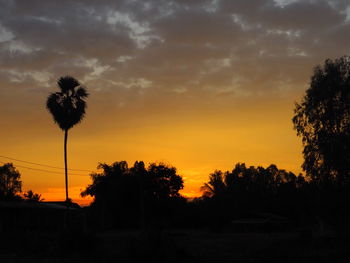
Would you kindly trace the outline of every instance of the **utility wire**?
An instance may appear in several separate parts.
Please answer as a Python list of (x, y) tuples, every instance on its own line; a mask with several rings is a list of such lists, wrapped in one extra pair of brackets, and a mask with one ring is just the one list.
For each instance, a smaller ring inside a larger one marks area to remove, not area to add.
[[(54, 166), (52, 166), (44, 164), (37, 163), (21, 160), (5, 156), (0, 155), (1, 158), (5, 158), (11, 160), (25, 163), (30, 164), (46, 167), (50, 168), (59, 169), (63, 169), (65, 168)], [(91, 170), (79, 169), (75, 169), (71, 168), (73, 169), (69, 169), (67, 170), (76, 171), (81, 171), (92, 172)]]
[[(49, 173), (62, 174), (62, 172), (54, 171), (47, 170), (34, 168), (20, 165), (15, 164), (15, 168), (16, 167), (24, 168), (37, 171), (45, 172)], [(86, 176), (86, 174), (69, 174), (71, 175), (82, 176)], [(5, 164), (7, 163), (0, 161), (0, 163)]]

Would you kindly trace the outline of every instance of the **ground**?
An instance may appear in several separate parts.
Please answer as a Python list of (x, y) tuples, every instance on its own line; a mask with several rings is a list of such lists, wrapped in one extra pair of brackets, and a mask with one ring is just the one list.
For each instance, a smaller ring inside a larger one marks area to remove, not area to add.
[(41, 263), (48, 262), (73, 262), (98, 263), (109, 262), (202, 262), (280, 262), (344, 262), (343, 258), (350, 258), (350, 239), (344, 236), (335, 237), (314, 235), (297, 230), (292, 232), (276, 233), (240, 233), (216, 232), (206, 229), (195, 230), (183, 229), (156, 231), (152, 230), (141, 236), (139, 231), (111, 231), (78, 237), (76, 236), (62, 237), (62, 234), (45, 234), (37, 235), (31, 232), (32, 238), (28, 249), (8, 250), (1, 249), (0, 262), (12, 263), (31, 262)]

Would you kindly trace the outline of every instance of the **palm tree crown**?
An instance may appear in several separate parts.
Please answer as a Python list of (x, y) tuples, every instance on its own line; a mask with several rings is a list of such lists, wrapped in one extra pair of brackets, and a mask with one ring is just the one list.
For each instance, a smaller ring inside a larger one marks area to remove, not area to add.
[(89, 94), (87, 93), (86, 89), (82, 87), (78, 80), (70, 76), (66, 76), (62, 77), (57, 81), (60, 91), (52, 93), (48, 96), (46, 107), (52, 115), (54, 119), (55, 123), (57, 123), (62, 130), (67, 130), (71, 128), (75, 125), (82, 121), (85, 115), (86, 103), (84, 99), (88, 97)]

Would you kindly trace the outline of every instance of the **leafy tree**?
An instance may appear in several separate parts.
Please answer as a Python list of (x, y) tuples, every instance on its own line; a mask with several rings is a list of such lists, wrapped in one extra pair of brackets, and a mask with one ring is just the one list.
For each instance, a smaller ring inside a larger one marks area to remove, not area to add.
[(308, 176), (316, 182), (323, 184), (327, 184), (335, 182), (340, 186), (349, 183), (350, 175), (350, 57), (344, 56), (334, 60), (327, 59), (323, 66), (316, 66), (312, 75), (310, 85), (300, 103), (296, 103), (293, 118), (294, 127), (298, 135), (302, 138), (304, 162), (302, 166)]
[(67, 148), (68, 130), (77, 124), (81, 122), (85, 115), (86, 105), (85, 99), (89, 96), (85, 88), (83, 88), (79, 81), (74, 78), (69, 76), (59, 78), (57, 83), (60, 90), (61, 91), (57, 92), (51, 93), (47, 99), (46, 107), (48, 111), (52, 114), (54, 121), (64, 132), (64, 151), (65, 173), (66, 202), (69, 200), (68, 193), (68, 178), (67, 155)]
[(162, 163), (158, 164), (152, 163), (148, 166), (146, 175), (148, 176), (149, 186), (150, 186), (148, 190), (150, 195), (157, 199), (167, 198), (178, 197), (180, 196), (179, 192), (183, 187), (183, 182), (182, 177), (178, 175), (175, 167), (171, 167), (167, 165)]
[(21, 198), (17, 195), (21, 192), (22, 183), (20, 180), (20, 174), (15, 168), (12, 163), (7, 163), (1, 166), (0, 167), (0, 199), (7, 200), (19, 199)]
[(95, 198), (92, 205), (99, 217), (101, 217), (104, 225), (112, 224), (115, 226), (119, 224), (132, 223), (136, 223), (135, 220), (144, 224), (146, 218), (154, 218), (161, 214), (166, 214), (173, 203), (173, 201), (181, 198), (179, 192), (183, 187), (183, 179), (177, 174), (176, 168), (161, 163), (157, 164), (153, 163), (146, 167), (143, 162), (136, 162), (133, 167), (129, 168), (127, 162), (126, 161), (116, 162), (111, 165), (105, 164), (99, 164), (98, 168), (103, 170), (101, 173), (97, 173), (91, 174), (92, 183), (81, 193), (82, 197), (89, 195)]
[(24, 196), (27, 201), (34, 202), (39, 202), (44, 200), (45, 199), (41, 198), (41, 194), (35, 193), (31, 190), (28, 190), (25, 194), (24, 192)]
[(103, 169), (102, 173), (95, 173), (90, 175), (93, 183), (86, 188), (81, 194), (83, 196), (91, 195), (97, 202), (101, 198), (103, 199), (110, 195), (116, 195), (117, 190), (118, 188), (121, 192), (128, 191), (138, 192), (138, 185), (142, 182), (145, 193), (154, 199), (158, 199), (176, 197), (180, 196), (179, 192), (183, 187), (183, 181), (181, 176), (177, 175), (176, 168), (161, 163), (159, 164), (152, 163), (146, 169), (143, 162), (136, 162), (134, 167), (129, 168), (126, 161), (122, 161), (120, 162), (116, 162), (111, 165), (105, 164), (99, 164), (98, 169)]
[(88, 185), (86, 189), (81, 193), (82, 197), (89, 195), (94, 198), (94, 202), (97, 203), (104, 202), (108, 200), (113, 201), (117, 195), (121, 195), (123, 191), (122, 185), (126, 183), (125, 182), (126, 178), (130, 176), (130, 171), (127, 162), (123, 161), (119, 162), (116, 162), (110, 165), (104, 163), (100, 163), (97, 167), (97, 169), (102, 169), (102, 173), (94, 173), (89, 176), (92, 180), (92, 184)]
[(302, 175), (297, 176), (293, 173), (282, 169), (278, 169), (276, 165), (272, 164), (266, 168), (260, 166), (256, 167), (252, 166), (248, 167), (243, 163), (237, 163), (231, 173), (228, 171), (224, 172), (216, 170), (214, 173), (210, 174), (208, 182), (203, 185), (201, 189), (203, 193), (202, 200), (207, 201), (208, 207), (216, 213), (214, 214), (220, 214), (225, 217), (237, 216), (237, 214), (241, 214), (264, 210), (281, 210), (281, 206), (284, 206), (285, 211), (295, 209), (294, 205), (294, 201), (299, 191), (306, 183)]

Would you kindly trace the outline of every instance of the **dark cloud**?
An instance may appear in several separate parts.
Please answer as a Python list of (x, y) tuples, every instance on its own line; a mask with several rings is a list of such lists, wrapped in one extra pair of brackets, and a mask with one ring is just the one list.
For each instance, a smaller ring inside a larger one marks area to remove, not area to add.
[(295, 1), (253, 0), (223, 0), (189, 1), (182, 0), (164, 1), (156, 0), (134, 1), (91, 1), (66, 0), (62, 1), (38, 1), (0, 0), (0, 79), (4, 85), (19, 87), (37, 87), (48, 88), (60, 75), (71, 74), (92, 86), (98, 91), (118, 94), (126, 100), (137, 96), (146, 97), (150, 94), (156, 98), (171, 95), (193, 98), (200, 94), (197, 98), (230, 95), (236, 98), (264, 94), (268, 96), (276, 96), (300, 91), (308, 81), (313, 66), (322, 62), (325, 58), (340, 56), (349, 53), (350, 48), (349, 22), (347, 12), (349, 5), (348, 1), (303, 0)]

